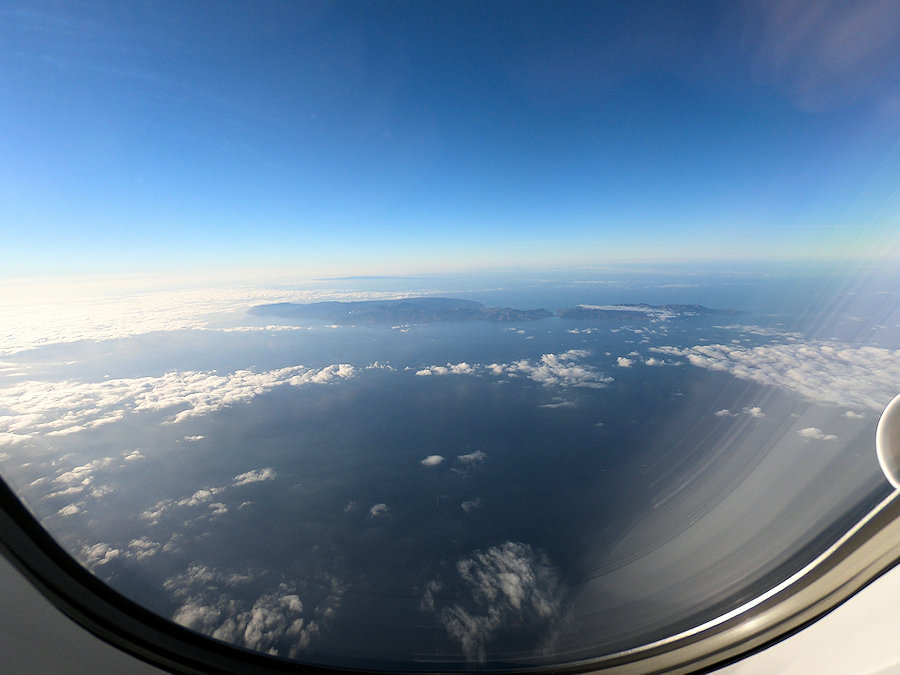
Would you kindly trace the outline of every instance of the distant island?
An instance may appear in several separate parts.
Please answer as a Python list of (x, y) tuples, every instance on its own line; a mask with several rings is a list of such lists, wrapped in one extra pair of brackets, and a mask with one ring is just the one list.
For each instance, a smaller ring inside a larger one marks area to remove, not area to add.
[(279, 303), (256, 306), (250, 310), (251, 314), (286, 318), (317, 319), (337, 324), (357, 323), (368, 324), (384, 323), (403, 324), (445, 321), (470, 321), (475, 320), (499, 322), (540, 320), (553, 315), (545, 309), (521, 310), (511, 308), (487, 307), (475, 301), (447, 298), (421, 297), (392, 300), (379, 300), (352, 302), (320, 302), (307, 304)]
[[(403, 299), (348, 302), (329, 301), (304, 304), (286, 302), (254, 306), (249, 311), (252, 315), (297, 319), (314, 319), (337, 324), (406, 324), (448, 321), (469, 321), (516, 322), (541, 320), (555, 315), (545, 309), (530, 309), (526, 310), (504, 307), (488, 307), (476, 301), (449, 298), (416, 297)], [(731, 310), (717, 310), (694, 304), (678, 305), (621, 304), (617, 305), (580, 305), (558, 311), (555, 316), (566, 319), (600, 320), (604, 319), (651, 320), (739, 313)]]

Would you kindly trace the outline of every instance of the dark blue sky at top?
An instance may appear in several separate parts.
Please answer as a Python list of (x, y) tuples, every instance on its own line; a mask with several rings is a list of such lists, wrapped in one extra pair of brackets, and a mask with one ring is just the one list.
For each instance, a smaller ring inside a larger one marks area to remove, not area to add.
[(140, 252), (146, 266), (292, 266), (347, 273), (493, 265), (599, 263), (612, 261), (845, 254), (854, 241), (865, 254), (884, 244), (896, 222), (897, 131), (899, 11), (889, 4), (757, 6), (753, 3), (153, 3), (36, 3), (2, 10), (0, 96), (3, 222), (9, 244), (8, 274), (133, 268)]

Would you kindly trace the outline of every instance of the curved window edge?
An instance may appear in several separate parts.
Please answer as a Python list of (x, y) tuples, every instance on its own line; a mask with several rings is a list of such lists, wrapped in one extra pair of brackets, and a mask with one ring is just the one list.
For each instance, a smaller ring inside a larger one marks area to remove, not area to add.
[[(551, 671), (558, 673), (602, 672), (607, 673), (659, 672), (684, 673), (715, 669), (759, 651), (803, 629), (832, 610), (900, 562), (900, 490), (895, 490), (823, 553), (785, 581), (734, 610), (694, 628), (653, 643), (590, 660), (543, 667), (501, 669), (506, 673)], [(390, 665), (368, 663), (345, 669), (310, 665), (239, 648), (196, 633), (147, 610), (104, 584), (73, 559), (52, 538), (0, 478), (0, 551), (42, 595), (72, 620), (107, 643), (150, 664), (175, 673), (276, 673), (281, 672), (332, 673), (350, 670), (376, 672), (390, 671)]]

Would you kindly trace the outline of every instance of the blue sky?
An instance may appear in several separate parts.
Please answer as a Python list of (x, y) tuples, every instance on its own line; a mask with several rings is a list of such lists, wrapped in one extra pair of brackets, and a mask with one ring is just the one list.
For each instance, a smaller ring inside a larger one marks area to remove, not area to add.
[(895, 253), (900, 211), (900, 6), (895, 3), (591, 3), (469, 2), (427, 3), (32, 3), (0, 7), (0, 221), (3, 276), (112, 272), (276, 268), (307, 274), (404, 273), (488, 267), (590, 265), (610, 262), (815, 257)]

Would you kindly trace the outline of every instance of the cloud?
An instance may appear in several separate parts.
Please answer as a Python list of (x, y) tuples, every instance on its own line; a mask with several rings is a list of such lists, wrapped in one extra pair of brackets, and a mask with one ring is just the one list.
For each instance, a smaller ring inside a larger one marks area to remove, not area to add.
[(743, 47), (749, 57), (752, 75), (759, 81), (783, 93), (799, 108), (809, 111), (821, 111), (860, 100), (882, 101), (898, 94), (898, 88), (892, 67), (900, 58), (898, 47), (900, 25), (896, 3), (870, 0), (848, 3), (837, 0), (814, 1), (792, 0), (788, 2), (749, 2), (725, 11), (725, 38)]
[(480, 498), (475, 498), (475, 499), (462, 502), (460, 506), (465, 513), (469, 513), (481, 507), (482, 502)]
[(128, 545), (129, 554), (133, 557), (139, 560), (154, 556), (162, 550), (162, 545), (158, 542), (153, 541), (144, 536), (137, 539), (133, 539)]
[(97, 469), (110, 466), (114, 461), (113, 457), (104, 457), (106, 458), (97, 459), (63, 472), (52, 480), (54, 484), (71, 485), (76, 483), (85, 486), (90, 485), (94, 479), (94, 474)]
[(225, 487), (211, 487), (198, 490), (189, 497), (183, 498), (175, 503), (179, 506), (194, 506), (209, 502), (212, 498), (225, 490)]
[(734, 413), (727, 409), (721, 409), (715, 412), (715, 416), (720, 417), (733, 417), (737, 415), (737, 413)]
[[(135, 292), (123, 292), (121, 282), (94, 285), (63, 283), (20, 284), (12, 288), (11, 297), (3, 297), (0, 303), (0, 355), (11, 354), (48, 345), (81, 341), (101, 341), (128, 338), (149, 333), (210, 329), (210, 315), (242, 311), (253, 305), (281, 302), (311, 302), (323, 300), (366, 300), (399, 298), (402, 294), (386, 292), (364, 292), (337, 289), (331, 290), (308, 289), (290, 290), (253, 287), (231, 287), (179, 290), (142, 289)], [(260, 329), (256, 326), (227, 328), (220, 330)], [(264, 330), (282, 329), (282, 326), (266, 326)]]
[(277, 475), (272, 467), (267, 467), (262, 469), (252, 470), (235, 476), (233, 484), (235, 486), (239, 486), (273, 479)]
[(562, 400), (550, 403), (541, 404), (537, 407), (542, 408), (552, 409), (564, 407), (573, 407), (577, 405), (574, 401)]
[(369, 518), (385, 518), (390, 516), (390, 508), (387, 504), (383, 503), (378, 503), (369, 508)]
[(624, 368), (628, 368), (633, 364), (633, 360), (629, 358), (625, 357), (617, 357), (617, 366)]
[(487, 454), (480, 450), (474, 452), (457, 456), (457, 461), (469, 465), (481, 463), (487, 459)]
[(832, 434), (826, 434), (821, 429), (814, 427), (809, 427), (800, 430), (796, 433), (806, 440), (816, 440), (833, 441), (838, 440), (838, 437)]
[(174, 622), (224, 641), (253, 650), (270, 654), (298, 658), (320, 634), (326, 623), (339, 607), (343, 586), (335, 577), (328, 577), (321, 586), (331, 589), (322, 602), (311, 611), (300, 598), (295, 582), (283, 581), (269, 591), (250, 600), (233, 589), (251, 582), (258, 586), (258, 580), (251, 574), (226, 573), (199, 565), (193, 565), (184, 573), (166, 580), (164, 586), (174, 597), (182, 599), (182, 603), (172, 616)]
[(682, 357), (695, 366), (729, 373), (736, 377), (786, 389), (814, 401), (881, 411), (896, 393), (896, 383), (900, 381), (900, 351), (868, 346), (854, 347), (834, 341), (812, 341), (804, 343), (774, 344), (751, 347), (718, 344), (696, 346), (687, 348), (661, 347), (654, 351)]
[(79, 558), (84, 565), (90, 569), (106, 564), (122, 555), (122, 551), (105, 543), (98, 543), (91, 545), (83, 545), (77, 557)]
[(744, 407), (742, 411), (743, 413), (755, 418), (762, 418), (766, 416), (759, 406), (755, 406), (753, 407)]
[(613, 378), (601, 375), (591, 368), (575, 364), (574, 361), (582, 359), (590, 354), (584, 350), (570, 350), (560, 354), (544, 354), (538, 362), (523, 359), (501, 367), (503, 372), (509, 375), (523, 375), (545, 386), (566, 386), (600, 388), (613, 381)]
[(455, 364), (449, 363), (445, 366), (428, 366), (415, 372), (416, 376), (426, 376), (456, 374), (474, 375), (485, 374), (497, 377), (503, 376), (514, 377), (524, 376), (546, 386), (569, 386), (599, 388), (613, 381), (611, 377), (601, 375), (591, 368), (573, 363), (590, 355), (590, 351), (573, 349), (559, 354), (543, 354), (539, 361), (524, 359), (510, 363), (492, 363), (487, 365), (463, 363)]
[(419, 376), (456, 374), (459, 375), (470, 375), (475, 374), (475, 368), (466, 362), (462, 362), (457, 364), (452, 364), (448, 362), (445, 366), (440, 366), (434, 365), (418, 370), (415, 374)]
[(213, 498), (232, 488), (250, 484), (274, 479), (277, 475), (274, 469), (270, 467), (265, 468), (252, 470), (235, 476), (231, 484), (218, 486), (210, 486), (196, 490), (192, 495), (179, 499), (165, 499), (158, 502), (152, 507), (143, 511), (139, 517), (153, 525), (158, 524), (163, 516), (176, 507), (193, 507), (209, 503), (207, 514), (214, 517), (227, 513), (227, 507), (224, 503), (218, 502), (209, 505)]
[(487, 656), (487, 646), (500, 632), (522, 626), (543, 625), (545, 629), (551, 628), (560, 618), (564, 594), (563, 587), (556, 572), (549, 563), (545, 555), (522, 543), (508, 541), (483, 551), (477, 551), (459, 560), (456, 565), (457, 576), (453, 585), (454, 593), (447, 593), (448, 599), (442, 606), (440, 594), (447, 589), (447, 585), (439, 580), (432, 580), (426, 585), (421, 604), (423, 608), (435, 613), (451, 639), (457, 641), (466, 657), (473, 661), (484, 661)]
[(843, 413), (844, 417), (851, 419), (862, 419), (866, 417), (865, 414), (849, 410), (848, 410)]
[(444, 457), (439, 455), (430, 455), (419, 462), (424, 466), (431, 467), (437, 466), (444, 461)]
[[(294, 366), (257, 373), (250, 370), (239, 370), (226, 376), (213, 372), (179, 371), (156, 377), (109, 379), (98, 382), (50, 381), (25, 381), (0, 390), (0, 409), (8, 409), (12, 414), (0, 417), (6, 431), (0, 442), (10, 442), (9, 434), (24, 439), (36, 434), (58, 435), (75, 433), (120, 420), (128, 413), (171, 411), (168, 423), (177, 423), (189, 418), (208, 414), (226, 407), (246, 402), (279, 386), (301, 386), (309, 384), (325, 384), (353, 377), (357, 370), (350, 364), (335, 364), (320, 369)], [(203, 437), (185, 437), (189, 440), (198, 440)]]

